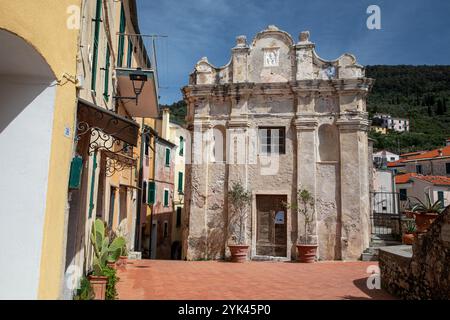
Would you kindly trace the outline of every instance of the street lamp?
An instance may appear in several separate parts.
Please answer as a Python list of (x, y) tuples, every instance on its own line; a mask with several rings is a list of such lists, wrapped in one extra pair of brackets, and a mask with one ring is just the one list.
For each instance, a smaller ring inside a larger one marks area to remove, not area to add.
[(115, 96), (116, 99), (122, 99), (136, 100), (136, 106), (138, 103), (138, 98), (139, 96), (142, 92), (144, 85), (147, 80), (147, 74), (144, 73), (141, 68), (137, 68), (136, 71), (129, 74), (129, 77), (132, 83), (133, 89), (135, 96), (133, 97)]

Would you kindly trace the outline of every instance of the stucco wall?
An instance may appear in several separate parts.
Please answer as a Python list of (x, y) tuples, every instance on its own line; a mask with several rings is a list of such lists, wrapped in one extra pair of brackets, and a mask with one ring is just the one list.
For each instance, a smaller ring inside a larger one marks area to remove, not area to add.
[[(80, 0), (72, 1), (67, 0), (57, 1), (13, 1), (1, 0), (0, 5), (0, 28), (12, 32), (25, 40), (40, 53), (51, 69), (55, 78), (66, 83), (56, 88), (56, 95), (53, 105), (53, 114), (51, 143), (49, 165), (51, 169), (48, 178), (45, 206), (45, 215), (40, 264), (39, 289), (38, 298), (56, 298), (60, 297), (64, 264), (65, 233), (67, 193), (67, 188), (61, 188), (61, 184), (67, 187), (73, 140), (75, 106), (75, 84), (63, 78), (64, 74), (74, 77), (76, 73), (76, 67), (77, 39), (79, 30), (73, 29), (68, 29), (66, 23), (69, 15), (67, 11), (69, 5), (80, 5)], [(70, 137), (63, 136), (66, 127), (70, 129)]]

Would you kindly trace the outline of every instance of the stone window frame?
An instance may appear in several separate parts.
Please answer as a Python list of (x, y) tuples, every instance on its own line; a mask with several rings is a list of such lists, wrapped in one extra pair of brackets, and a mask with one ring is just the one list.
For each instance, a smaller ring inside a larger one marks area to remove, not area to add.
[[(285, 126), (258, 126), (258, 153), (263, 155), (280, 154), (286, 154), (286, 131), (287, 131)], [(275, 129), (280, 130), (278, 136), (278, 144), (272, 143), (272, 135), (268, 134), (265, 136), (267, 140), (266, 143), (262, 143), (262, 139), (261, 130), (273, 130)], [(273, 147), (271, 146), (275, 146), (278, 145), (278, 152), (272, 151)], [(263, 146), (267, 147), (264, 152)]]

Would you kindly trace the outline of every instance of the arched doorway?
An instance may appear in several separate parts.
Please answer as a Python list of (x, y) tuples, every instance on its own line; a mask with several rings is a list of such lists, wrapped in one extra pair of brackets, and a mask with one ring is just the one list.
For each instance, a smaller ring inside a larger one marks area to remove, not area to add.
[(42, 56), (29, 44), (21, 38), (4, 30), (0, 30), (0, 100), (0, 167), (2, 171), (0, 182), (0, 242), (3, 243), (2, 258), (3, 263), (0, 268), (0, 298), (17, 299), (36, 299), (38, 291), (47, 188), (55, 95), (54, 74)]

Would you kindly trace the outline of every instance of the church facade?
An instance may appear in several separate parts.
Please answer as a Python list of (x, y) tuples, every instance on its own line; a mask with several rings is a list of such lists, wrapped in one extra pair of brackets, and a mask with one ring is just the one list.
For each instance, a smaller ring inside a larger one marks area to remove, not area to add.
[(307, 240), (318, 244), (318, 258), (322, 260), (355, 260), (369, 246), (370, 230), (368, 147), (368, 115), (366, 111), (366, 98), (374, 80), (365, 77), (364, 69), (351, 54), (344, 54), (335, 60), (325, 61), (316, 54), (308, 32), (301, 32), (296, 43), (288, 33), (270, 25), (249, 43), (244, 35), (236, 38), (236, 46), (232, 48), (230, 62), (222, 67), (215, 67), (205, 57), (198, 61), (186, 87), (182, 89), (188, 107), (186, 118), (191, 135), (186, 170), (183, 254), (187, 260), (222, 259), (229, 257), (228, 245), (231, 241), (230, 222), (231, 215), (228, 192), (234, 182), (240, 182), (253, 196), (245, 222), (245, 241), (250, 246), (249, 259), (295, 259), (297, 254), (295, 244), (303, 240), (305, 234), (303, 217), (293, 210), (288, 209), (284, 204), (295, 202), (297, 191), (307, 189), (315, 199), (312, 226), (307, 234)]

